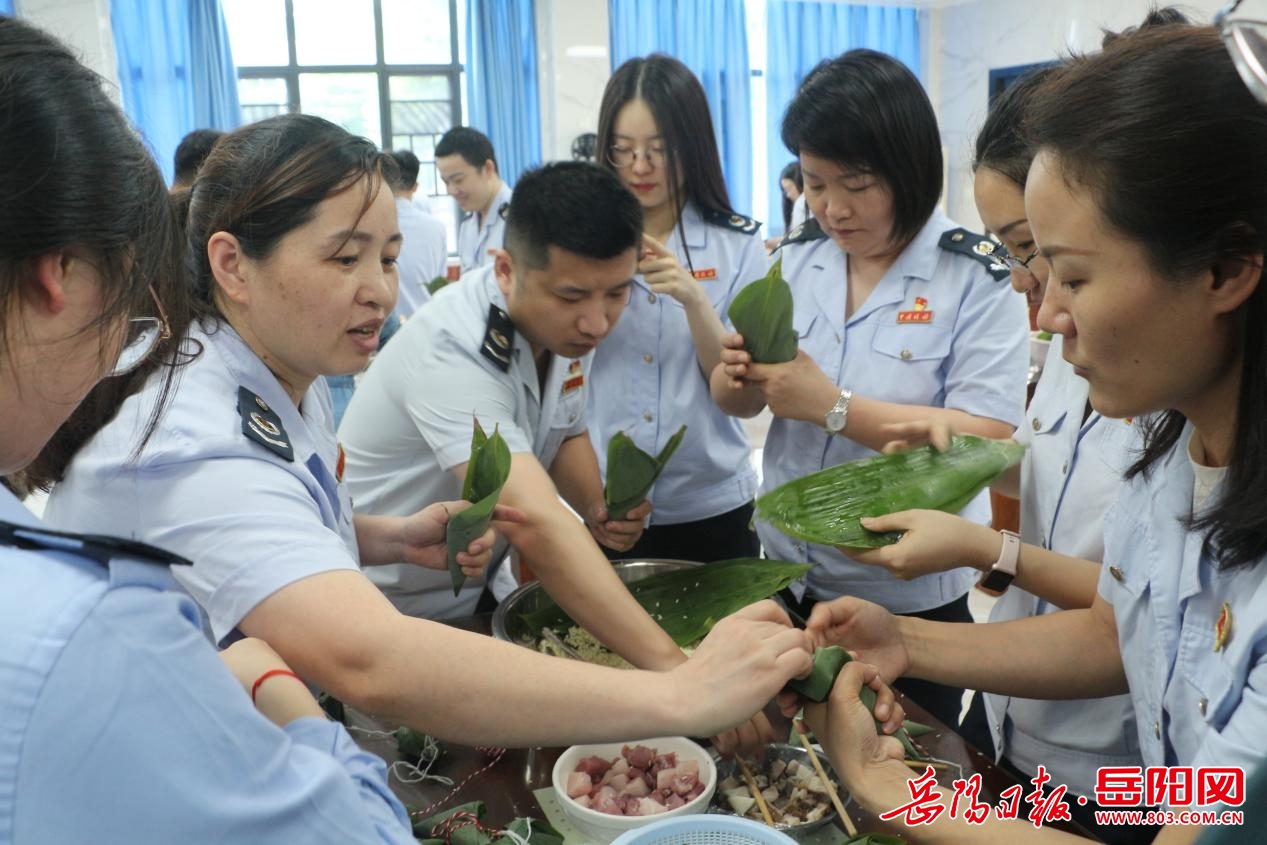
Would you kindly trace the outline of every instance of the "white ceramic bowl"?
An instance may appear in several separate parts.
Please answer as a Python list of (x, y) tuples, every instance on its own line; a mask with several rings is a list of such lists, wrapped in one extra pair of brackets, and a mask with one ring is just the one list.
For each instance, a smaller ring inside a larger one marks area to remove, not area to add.
[[(631, 742), (570, 746), (558, 759), (552, 771), (552, 783), (558, 801), (569, 821), (582, 832), (593, 838), (595, 842), (608, 843), (622, 833), (660, 820), (706, 812), (717, 784), (717, 771), (712, 757), (703, 747), (683, 737), (662, 737)], [(613, 760), (621, 754), (621, 749), (626, 745), (641, 745), (654, 749), (657, 754), (676, 753), (679, 760), (694, 759), (699, 761), (700, 775), (705, 784), (704, 792), (680, 807), (650, 816), (617, 816), (598, 812), (579, 805), (568, 796), (566, 786), (568, 775), (575, 770), (580, 760), (592, 756)]]

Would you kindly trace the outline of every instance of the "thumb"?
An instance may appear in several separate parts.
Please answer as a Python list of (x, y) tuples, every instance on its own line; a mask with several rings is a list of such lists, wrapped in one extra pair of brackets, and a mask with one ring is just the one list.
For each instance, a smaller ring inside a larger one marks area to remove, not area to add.
[(867, 530), (879, 533), (890, 532), (899, 532), (908, 530), (910, 521), (907, 511), (903, 511), (879, 516), (860, 518), (860, 524)]

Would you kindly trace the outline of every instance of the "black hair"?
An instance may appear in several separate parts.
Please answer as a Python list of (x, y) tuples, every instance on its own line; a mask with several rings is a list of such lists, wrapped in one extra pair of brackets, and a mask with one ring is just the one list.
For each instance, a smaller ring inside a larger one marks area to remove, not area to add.
[[(1038, 92), (1028, 117), (1038, 152), (1051, 154), (1062, 178), (1090, 192), (1108, 224), (1142, 246), (1155, 273), (1179, 285), (1227, 260), (1251, 261), (1261, 270), (1267, 237), (1267, 113), (1245, 87), (1217, 31), (1212, 28), (1162, 26), (1116, 40), (1102, 53), (1073, 61)], [(1222, 491), (1208, 509), (1188, 523), (1205, 534), (1206, 549), (1225, 567), (1252, 564), (1267, 552), (1267, 431), (1267, 331), (1267, 286), (1260, 282), (1236, 315), (1242, 359), (1232, 454)], [(1175, 446), (1186, 423), (1181, 413), (1169, 409), (1144, 421), (1144, 450), (1127, 477), (1145, 474)]]
[(526, 171), (516, 186), (506, 216), (505, 247), (515, 262), (525, 269), (544, 269), (549, 263), (548, 247), (554, 246), (573, 254), (600, 260), (615, 258), (629, 249), (640, 249), (642, 234), (642, 209), (636, 198), (613, 173), (586, 162), (557, 162)]
[(266, 259), (284, 236), (313, 219), (322, 201), (362, 183), (365, 195), (361, 213), (368, 209), (383, 181), (397, 173), (395, 162), (367, 139), (355, 136), (329, 121), (311, 115), (289, 114), (273, 117), (238, 129), (221, 140), (203, 165), (192, 191), (189, 210), (186, 253), (187, 272), (200, 305), (209, 311), (216, 310), (216, 289), (207, 252), (209, 237), (220, 230), (236, 236), (244, 254), (254, 260)]
[(459, 126), (448, 130), (436, 145), (434, 151), (435, 158), (453, 155), (461, 155), (464, 160), (474, 168), (482, 168), (487, 161), (493, 161), (494, 169), (500, 174), (492, 143), (486, 135), (476, 129)]
[(1191, 21), (1188, 16), (1177, 8), (1172, 6), (1161, 8), (1152, 6), (1140, 25), (1129, 27), (1119, 32), (1102, 29), (1102, 48), (1106, 48), (1120, 38), (1129, 36), (1135, 33), (1159, 26), (1182, 25), (1190, 25)]
[(803, 175), (798, 161), (793, 161), (786, 165), (780, 173), (778, 186), (782, 197), (782, 211), (785, 231), (791, 226), (791, 217), (795, 201), (788, 198), (786, 194), (782, 189), (782, 181), (785, 179), (793, 182), (799, 191), (803, 193)]
[(929, 219), (941, 194), (943, 161), (937, 122), (929, 99), (918, 79), (904, 64), (889, 55), (868, 49), (856, 49), (817, 65), (802, 83), (782, 120), (781, 138), (793, 155), (806, 152), (878, 178), (889, 189), (893, 204), (893, 246), (904, 249)]
[[(707, 97), (698, 79), (681, 61), (664, 54), (656, 53), (643, 58), (630, 59), (621, 65), (608, 81), (600, 106), (596, 159), (601, 167), (616, 172), (608, 154), (614, 142), (614, 124), (623, 106), (635, 100), (643, 100), (652, 114), (666, 151), (665, 169), (670, 204), (677, 210), (688, 201), (705, 214), (734, 215), (723, 173)], [(690, 256), (683, 237), (687, 266), (691, 266)], [(682, 174), (680, 189), (674, 174)], [(678, 213), (677, 222), (680, 236), (682, 223)]]
[(1032, 141), (1025, 129), (1024, 121), (1035, 91), (1060, 68), (1056, 66), (1027, 72), (1008, 86), (994, 101), (976, 139), (972, 171), (985, 167), (1000, 173), (1024, 189), (1034, 156)]
[[(90, 328), (105, 329), (130, 316), (157, 315), (147, 290), (151, 287), (166, 301), (180, 288), (178, 224), (163, 176), (149, 151), (103, 88), (103, 79), (87, 68), (57, 39), (22, 21), (0, 16), (0, 186), (0, 301), (7, 315), (14, 313), (32, 278), (34, 263), (41, 256), (65, 251), (83, 258), (97, 270), (102, 299), (101, 314)], [(70, 459), (140, 384), (135, 374), (101, 381), (23, 473), (22, 483), (36, 489), (61, 478)], [(149, 437), (165, 404), (161, 400), (141, 437)], [(10, 341), (0, 320), (0, 354), (7, 357)], [(105, 348), (105, 334), (93, 339)]]
[(226, 133), (213, 129), (198, 129), (187, 134), (177, 146), (174, 156), (175, 185), (192, 186), (198, 170), (215, 144)]
[(392, 189), (399, 191), (411, 190), (417, 183), (421, 164), (417, 156), (411, 150), (403, 149), (391, 152), (390, 156), (394, 160), (397, 169), (396, 178), (392, 180)]

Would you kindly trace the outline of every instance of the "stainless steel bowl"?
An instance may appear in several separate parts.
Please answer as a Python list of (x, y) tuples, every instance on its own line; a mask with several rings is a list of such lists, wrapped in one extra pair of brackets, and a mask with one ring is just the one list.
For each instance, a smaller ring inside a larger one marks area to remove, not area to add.
[[(522, 621), (522, 614), (537, 612), (553, 602), (538, 581), (520, 586), (496, 607), (491, 624), (492, 634), (497, 638), (536, 649), (536, 639), (534, 634)], [(613, 567), (623, 582), (628, 583), (662, 572), (705, 565), (697, 562), (662, 559), (644, 560), (620, 560), (613, 562)]]
[[(743, 780), (735, 760), (718, 759), (717, 763), (718, 787), (714, 794), (713, 803), (709, 812), (738, 816), (730, 807), (721, 789), (721, 782), (732, 776), (742, 784)], [(793, 760), (812, 769), (813, 764), (804, 748), (794, 745), (778, 743), (773, 743), (766, 746), (766, 759), (779, 759), (789, 762)], [(796, 839), (800, 839), (835, 821), (839, 816), (833, 807), (818, 821), (795, 825), (776, 823), (775, 828)], [(848, 793), (840, 791), (838, 778), (824, 754), (819, 750), (818, 757), (830, 779), (838, 788), (838, 794), (843, 805), (848, 805), (850, 801)]]

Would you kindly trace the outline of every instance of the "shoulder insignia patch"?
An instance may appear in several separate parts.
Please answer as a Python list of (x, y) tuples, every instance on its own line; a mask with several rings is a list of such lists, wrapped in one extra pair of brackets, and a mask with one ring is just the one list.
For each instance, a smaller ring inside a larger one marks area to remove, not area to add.
[(279, 416), (257, 395), (244, 387), (239, 387), (238, 400), (238, 411), (241, 417), (243, 434), (289, 462), (294, 462), (294, 451)]
[(704, 212), (703, 218), (706, 223), (746, 234), (752, 234), (758, 231), (761, 222), (741, 215), (718, 212)]
[(956, 228), (944, 232), (939, 240), (939, 247), (948, 251), (964, 255), (982, 264), (987, 270), (995, 281), (1002, 281), (1010, 275), (1009, 269), (994, 256), (995, 242), (983, 235), (975, 233), (963, 228)]
[(480, 352), (503, 372), (508, 372), (511, 365), (511, 358), (514, 342), (515, 329), (507, 312), (495, 305), (490, 303), (485, 335), (482, 341)]
[(821, 228), (816, 219), (810, 218), (789, 231), (775, 249), (777, 250), (789, 244), (808, 242), (825, 239), (827, 235)]

